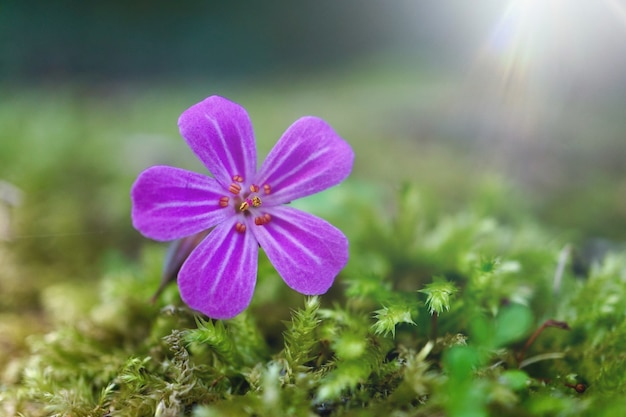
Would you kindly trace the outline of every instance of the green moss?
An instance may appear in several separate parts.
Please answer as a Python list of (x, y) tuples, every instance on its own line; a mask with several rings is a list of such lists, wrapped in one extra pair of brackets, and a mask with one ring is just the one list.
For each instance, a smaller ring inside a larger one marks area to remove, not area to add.
[[(623, 395), (626, 364), (621, 351), (626, 336), (626, 327), (614, 319), (624, 314), (618, 303), (623, 288), (624, 258), (615, 254), (596, 266), (583, 282), (569, 275), (558, 299), (544, 292), (552, 279), (533, 272), (554, 270), (558, 245), (543, 247), (549, 253), (538, 258), (536, 245), (547, 239), (540, 234), (515, 233), (510, 226), (461, 213), (424, 227), (412, 238), (404, 232), (405, 245), (396, 244), (394, 262), (382, 256), (385, 265), (368, 273), (360, 273), (370, 254), (389, 249), (371, 244), (369, 240), (391, 240), (385, 218), (365, 231), (352, 231), (353, 250), (350, 264), (336, 284), (345, 290), (345, 301), (322, 308), (323, 297), (304, 298), (283, 325), (282, 335), (273, 335), (257, 313), (267, 309), (264, 298), (255, 302), (249, 310), (233, 320), (217, 321), (200, 318), (182, 306), (174, 287), (167, 289), (156, 306), (147, 302), (157, 285), (163, 247), (148, 247), (138, 265), (117, 259), (94, 288), (69, 283), (49, 285), (41, 293), (46, 313), (55, 320), (48, 331), (28, 338), (28, 350), (12, 362), (13, 376), (6, 377), (1, 399), (4, 409), (35, 415), (85, 416), (128, 415), (193, 415), (371, 415), (394, 412), (418, 415), (443, 412), (451, 416), (485, 416), (500, 412), (523, 415), (544, 415), (572, 409), (588, 410), (590, 398)], [(561, 318), (569, 321), (573, 331), (563, 338), (563, 331), (545, 331), (528, 353), (532, 355), (561, 352), (552, 359), (539, 360), (523, 370), (515, 370), (520, 344), (549, 312), (560, 311)], [(430, 311), (438, 313), (439, 338), (429, 341)], [(588, 392), (580, 394), (568, 386), (577, 381), (589, 386)], [(617, 405), (593, 400), (594, 410), (613, 409)], [(532, 308), (546, 300), (558, 305)], [(413, 198), (400, 204), (419, 204)], [(274, 307), (288, 313), (287, 305)], [(528, 274), (525, 281), (518, 280), (521, 274)], [(513, 299), (525, 303), (509, 305)]]
[[(359, 178), (294, 205), (322, 215), (344, 230), (350, 241), (350, 260), (327, 295), (307, 298), (288, 289), (264, 256), (260, 258), (258, 285), (250, 309), (232, 320), (217, 321), (197, 316), (182, 304), (175, 285), (169, 286), (153, 304), (149, 300), (159, 286), (166, 247), (140, 239), (128, 222), (128, 188), (140, 167), (124, 164), (102, 163), (100, 154), (123, 158), (125, 147), (109, 148), (107, 140), (144, 128), (146, 120), (131, 111), (137, 103), (150, 108), (152, 100), (136, 98), (118, 111), (114, 101), (96, 104), (102, 112), (83, 112), (80, 100), (70, 94), (57, 97), (58, 107), (25, 96), (10, 108), (0, 105), (0, 119), (7, 122), (3, 134), (15, 137), (26, 124), (24, 149), (13, 140), (0, 140), (2, 154), (14, 155), (0, 173), (25, 188), (26, 202), (16, 213), (16, 229), (24, 235), (45, 235), (0, 243), (0, 368), (0, 414), (38, 416), (433, 416), (619, 416), (626, 405), (626, 359), (623, 352), (626, 341), (626, 253), (621, 245), (611, 245), (607, 257), (588, 257), (581, 268), (567, 230), (555, 230), (537, 220), (517, 191), (492, 178), (462, 193), (470, 196), (453, 211), (444, 191), (410, 182), (393, 189)], [(162, 108), (148, 131), (176, 135), (174, 122), (165, 125)], [(530, 336), (549, 319), (567, 323), (570, 329), (547, 327), (529, 344)], [(30, 160), (20, 153), (50, 141), (54, 146)], [(73, 147), (68, 139), (85, 134), (92, 143)], [(121, 110), (130, 114), (128, 124), (110, 125)], [(191, 100), (177, 96), (171, 102), (183, 109)], [(32, 125), (27, 124), (22, 113), (34, 107)], [(455, 166), (430, 160), (429, 166)], [(168, 139), (154, 139), (167, 149)], [(171, 159), (187, 160), (174, 152)], [(68, 168), (66, 162), (82, 160)]]

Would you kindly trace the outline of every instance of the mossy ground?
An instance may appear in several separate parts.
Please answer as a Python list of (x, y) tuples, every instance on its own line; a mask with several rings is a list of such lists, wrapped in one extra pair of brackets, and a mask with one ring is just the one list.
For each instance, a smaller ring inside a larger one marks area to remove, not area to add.
[[(528, 188), (496, 173), (474, 170), (476, 161), (433, 140), (424, 143), (412, 137), (426, 132), (409, 130), (388, 107), (388, 96), (406, 112), (418, 114), (426, 105), (412, 101), (415, 96), (428, 96), (432, 78), (406, 86), (389, 81), (385, 86), (371, 89), (378, 72), (351, 82), (322, 80), (298, 86), (298, 90), (272, 85), (251, 91), (230, 85), (147, 89), (92, 92), (86, 86), (51, 90), (13, 89), (1, 104), (0, 177), (20, 187), (24, 194), (22, 204), (12, 210), (12, 239), (0, 243), (0, 413), (9, 416), (407, 416), (616, 416), (626, 407), (626, 325), (626, 252), (621, 244), (619, 182), (611, 181), (613, 171), (593, 183), (582, 183), (561, 209), (570, 223), (554, 221), (559, 205), (549, 198), (528, 197)], [(176, 133), (176, 117), (189, 105), (216, 91), (247, 106), (258, 134), (261, 158), (291, 121), (306, 113), (325, 117), (354, 146), (357, 158), (353, 176), (337, 188), (293, 204), (320, 215), (344, 230), (350, 241), (350, 261), (328, 295), (307, 298), (288, 289), (263, 255), (252, 306), (233, 320), (214, 321), (195, 315), (181, 303), (175, 285), (169, 286), (154, 304), (149, 301), (159, 285), (166, 246), (147, 241), (130, 227), (128, 190), (138, 171), (159, 162), (202, 171)], [(529, 337), (545, 323), (550, 324), (528, 345)], [(340, 89), (343, 100), (324, 100), (324, 91), (336, 97)], [(586, 240), (590, 233), (613, 239)], [(615, 195), (615, 199), (593, 200), (599, 195)]]

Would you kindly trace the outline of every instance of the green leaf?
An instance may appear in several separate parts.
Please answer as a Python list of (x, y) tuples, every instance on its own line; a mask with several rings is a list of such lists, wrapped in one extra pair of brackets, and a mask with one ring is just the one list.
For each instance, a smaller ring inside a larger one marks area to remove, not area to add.
[(494, 337), (493, 342), (496, 347), (504, 346), (520, 339), (528, 333), (533, 321), (533, 315), (527, 307), (520, 305), (512, 305), (501, 310), (496, 319)]

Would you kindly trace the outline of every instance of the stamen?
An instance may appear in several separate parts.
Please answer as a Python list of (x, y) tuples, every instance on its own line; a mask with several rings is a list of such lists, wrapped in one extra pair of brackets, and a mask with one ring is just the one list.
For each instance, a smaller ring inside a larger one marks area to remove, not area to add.
[(256, 208), (257, 207), (261, 206), (262, 203), (260, 197), (256, 196), (253, 196), (250, 200), (250, 198), (245, 199), (240, 205), (238, 210), (242, 212), (247, 210), (252, 206)]
[(264, 184), (263, 186), (264, 192), (267, 196), (268, 193), (269, 195), (271, 191), (271, 186), (268, 184)]
[(222, 196), (219, 201), (219, 205), (222, 207), (227, 207), (229, 203), (229, 197), (225, 196)]
[(259, 191), (260, 187), (258, 185), (254, 184), (250, 185), (250, 191), (255, 193)]
[(244, 233), (246, 231), (246, 227), (243, 223), (237, 222), (235, 226), (235, 230), (240, 233)]
[(254, 220), (255, 221), (255, 225), (260, 226), (268, 224), (271, 220), (272, 218), (270, 214), (266, 213), (261, 216), (256, 217)]
[(232, 182), (228, 189), (232, 194), (238, 195), (241, 190), (241, 186), (239, 184)]
[(241, 183), (244, 180), (242, 176), (240, 175), (234, 175), (232, 179), (233, 179), (233, 181)]

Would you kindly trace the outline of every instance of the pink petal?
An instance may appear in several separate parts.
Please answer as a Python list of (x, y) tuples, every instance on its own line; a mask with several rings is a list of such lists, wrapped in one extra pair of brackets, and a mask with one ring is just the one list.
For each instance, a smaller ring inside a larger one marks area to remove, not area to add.
[(348, 240), (342, 232), (322, 219), (290, 207), (278, 206), (266, 211), (273, 217), (270, 222), (262, 226), (249, 226), (261, 246), (280, 275), (291, 288), (301, 293), (311, 295), (324, 293), (329, 289), (340, 270), (346, 265), (348, 258)]
[(352, 168), (354, 157), (351, 147), (323, 120), (315, 117), (308, 116), (299, 119), (290, 126), (274, 147), (264, 162), (256, 178), (256, 183), (261, 186), (269, 183), (272, 193), (265, 197), (263, 201), (273, 205), (285, 203), (320, 191), (338, 184), (348, 176)]
[(250, 303), (256, 282), (258, 255), (258, 244), (250, 232), (240, 233), (235, 231), (236, 218), (218, 225), (191, 254), (187, 261), (183, 265), (178, 276), (178, 283), (182, 299), (191, 308), (201, 312), (212, 318), (219, 319), (231, 318), (242, 312)]
[(256, 172), (256, 149), (252, 124), (246, 110), (241, 106), (222, 97), (212, 96), (188, 109), (180, 116), (178, 123), (180, 132), (191, 148), (215, 178), (224, 188), (228, 188), (235, 175), (242, 176), (247, 186)]
[(228, 217), (234, 214), (232, 207), (223, 208), (219, 204), (219, 199), (227, 193), (222, 188), (215, 180), (205, 175), (195, 173), (181, 169), (167, 166), (153, 166), (140, 174), (131, 189), (132, 210), (131, 214), (133, 226), (146, 236), (159, 241), (173, 240), (197, 233), (214, 226)]

